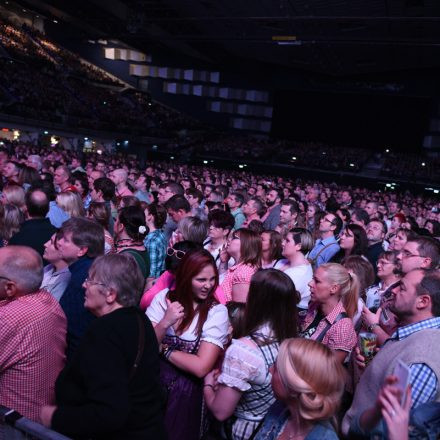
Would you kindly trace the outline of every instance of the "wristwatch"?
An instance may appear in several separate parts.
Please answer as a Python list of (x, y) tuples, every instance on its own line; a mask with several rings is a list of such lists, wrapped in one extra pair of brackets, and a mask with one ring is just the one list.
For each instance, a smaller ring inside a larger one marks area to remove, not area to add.
[(373, 329), (378, 326), (379, 326), (379, 323), (374, 323), (370, 325), (367, 328), (368, 332), (373, 332)]

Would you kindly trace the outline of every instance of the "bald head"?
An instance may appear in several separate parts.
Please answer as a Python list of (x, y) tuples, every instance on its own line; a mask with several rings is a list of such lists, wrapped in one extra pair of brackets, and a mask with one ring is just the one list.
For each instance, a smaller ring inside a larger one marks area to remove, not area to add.
[(125, 184), (128, 178), (128, 174), (126, 170), (119, 168), (110, 173), (109, 178), (113, 181), (116, 186), (121, 184)]
[(34, 189), (28, 191), (26, 195), (26, 205), (28, 216), (31, 218), (45, 218), (49, 210), (49, 201), (48, 197), (45, 192), (39, 189)]
[(41, 256), (32, 248), (24, 246), (7, 246), (0, 249), (0, 299), (10, 298), (27, 294), (37, 291), (41, 284), (43, 276), (43, 265)]

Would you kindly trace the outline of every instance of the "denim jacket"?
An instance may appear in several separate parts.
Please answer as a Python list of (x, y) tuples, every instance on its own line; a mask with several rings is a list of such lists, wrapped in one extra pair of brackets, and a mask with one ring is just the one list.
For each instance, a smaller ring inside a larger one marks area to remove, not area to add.
[[(254, 440), (276, 440), (284, 426), (289, 416), (289, 411), (281, 402), (276, 401), (269, 410), (262, 425), (255, 436)], [(338, 436), (329, 422), (324, 421), (322, 422), (318, 422), (305, 438), (305, 440), (338, 440)]]

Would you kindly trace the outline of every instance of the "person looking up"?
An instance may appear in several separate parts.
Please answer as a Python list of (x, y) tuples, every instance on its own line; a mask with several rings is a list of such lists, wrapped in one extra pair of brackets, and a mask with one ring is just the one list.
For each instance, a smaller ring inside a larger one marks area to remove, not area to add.
[(76, 192), (76, 187), (72, 184), (71, 179), (71, 173), (68, 167), (64, 166), (60, 166), (56, 168), (54, 175), (54, 183), (58, 192), (62, 192), (69, 191)]
[(118, 168), (113, 171), (109, 174), (109, 178), (112, 180), (115, 185), (116, 191), (116, 197), (121, 198), (125, 196), (133, 196), (133, 192), (128, 188), (127, 182), (128, 178), (128, 174), (126, 170), (122, 168)]
[(257, 197), (253, 197), (248, 200), (243, 206), (243, 213), (246, 219), (242, 224), (242, 228), (246, 228), (252, 220), (256, 220), (260, 221), (261, 218), (260, 215), (263, 209), (263, 204), (261, 200)]

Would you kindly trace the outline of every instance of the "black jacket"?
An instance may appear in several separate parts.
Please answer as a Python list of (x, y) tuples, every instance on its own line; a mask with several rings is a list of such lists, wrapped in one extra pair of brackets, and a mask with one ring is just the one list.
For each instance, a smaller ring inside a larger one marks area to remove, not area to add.
[[(157, 339), (151, 323), (141, 311), (133, 307), (118, 309), (95, 320), (90, 326), (71, 361), (60, 374), (56, 383), (56, 402), (57, 408), (52, 419), (52, 428), (73, 438), (112, 439), (134, 440), (141, 439), (162, 440), (166, 438), (163, 420), (164, 398), (159, 381), (159, 353)], [(145, 343), (142, 357), (138, 367), (131, 379), (129, 377), (138, 351), (139, 331), (137, 313), (141, 316), (145, 333)]]
[(44, 252), (44, 245), (57, 230), (50, 222), (49, 218), (42, 218), (40, 219), (30, 219), (25, 221), (21, 226), (20, 230), (10, 239), (9, 244), (12, 245), (21, 245), (28, 246), (34, 249), (42, 256)]

